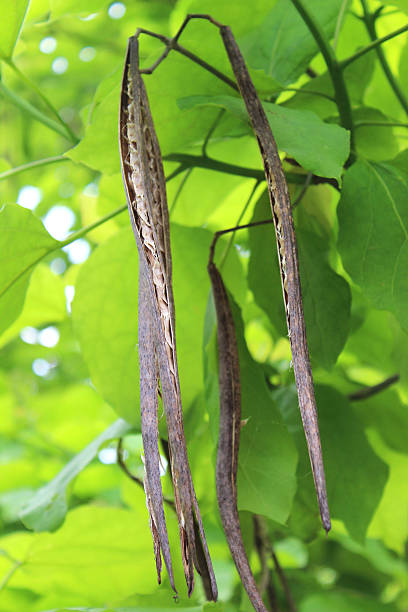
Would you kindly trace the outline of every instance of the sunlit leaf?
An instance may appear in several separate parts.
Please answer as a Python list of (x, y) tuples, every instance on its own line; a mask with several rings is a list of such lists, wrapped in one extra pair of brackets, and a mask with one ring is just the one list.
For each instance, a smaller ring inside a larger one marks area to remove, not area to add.
[(19, 315), (22, 309), (30, 276), (36, 264), (49, 252), (58, 247), (58, 242), (50, 236), (39, 219), (30, 211), (19, 206), (9, 205), (3, 208), (0, 213), (0, 249), (3, 261), (0, 270), (0, 331), (4, 331)]
[(352, 166), (345, 175), (343, 189), (338, 209), (339, 225), (339, 248), (346, 270), (376, 308), (387, 309), (394, 313), (404, 328), (408, 329), (407, 305), (408, 289), (406, 270), (408, 263), (408, 181), (407, 176), (391, 165), (370, 163), (362, 160)]
[(21, 512), (20, 517), (27, 527), (36, 531), (52, 531), (58, 528), (63, 522), (68, 509), (67, 488), (75, 477), (93, 460), (102, 444), (114, 438), (121, 437), (131, 429), (130, 425), (120, 418), (72, 459), (55, 478), (46, 485), (38, 490)]
[[(349, 137), (347, 131), (333, 124), (326, 124), (316, 115), (309, 111), (299, 111), (290, 109), (268, 102), (264, 102), (264, 108), (273, 133), (279, 148), (295, 159), (306, 169), (320, 176), (333, 177), (339, 180), (343, 165), (349, 155)], [(229, 96), (195, 96), (178, 100), (181, 108), (189, 109), (198, 106), (216, 106), (227, 109), (244, 123), (248, 123), (248, 118), (243, 100)]]
[(28, 5), (28, 0), (11, 0), (2, 6), (2, 17), (0, 23), (0, 58), (5, 59), (10, 59), (17, 41), (24, 19)]

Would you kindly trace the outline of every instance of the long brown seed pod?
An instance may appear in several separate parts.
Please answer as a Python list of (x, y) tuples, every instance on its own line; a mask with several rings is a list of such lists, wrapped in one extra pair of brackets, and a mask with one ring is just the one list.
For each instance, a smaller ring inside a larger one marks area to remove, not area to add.
[(250, 567), (244, 546), (241, 531), (237, 503), (237, 488), (236, 488), (241, 420), (241, 392), (239, 358), (234, 323), (227, 293), (221, 276), (213, 260), (215, 244), (219, 235), (216, 234), (210, 250), (210, 256), (208, 270), (211, 282), (217, 318), (217, 331), (219, 362), (219, 383), (220, 405), (219, 432), (216, 467), (216, 485), (218, 505), (221, 519), (228, 544), (243, 585), (246, 590), (252, 604), (257, 612), (267, 612)]
[(331, 527), (321, 446), (313, 381), (306, 335), (296, 242), (289, 193), (275, 141), (263, 108), (251, 79), (243, 57), (229, 27), (216, 24), (220, 27), (220, 32), (255, 134), (263, 160), (275, 228), (284, 302), (296, 384), (302, 420), (307, 443), (323, 526), (327, 533)]
[[(119, 127), (120, 153), (123, 178), (131, 221), (139, 253), (139, 349), (142, 428), (146, 471), (145, 484), (159, 583), (161, 566), (160, 549), (163, 555), (172, 586), (175, 591), (167, 531), (163, 509), (163, 498), (160, 478), (157, 421), (157, 398), (159, 377), (167, 425), (175, 503), (179, 525), (182, 558), (189, 596), (194, 588), (194, 565), (199, 573), (205, 572), (210, 578), (212, 599), (217, 600), (217, 588), (190, 471), (184, 434), (175, 337), (175, 317), (171, 278), (172, 274), (169, 223), (164, 174), (159, 146), (155, 132), (144, 84), (139, 71), (137, 35), (130, 38), (126, 57), (121, 96)], [(198, 558), (195, 542), (194, 515), (197, 521), (203, 551), (205, 567)]]

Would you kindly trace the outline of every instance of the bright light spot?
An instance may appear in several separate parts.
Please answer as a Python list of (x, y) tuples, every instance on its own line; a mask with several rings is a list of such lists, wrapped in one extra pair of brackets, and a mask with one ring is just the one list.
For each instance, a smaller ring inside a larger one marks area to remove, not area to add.
[(83, 190), (83, 194), (86, 196), (91, 197), (97, 197), (99, 192), (98, 184), (94, 182), (90, 182), (92, 183), (87, 184)]
[(74, 264), (79, 264), (84, 262), (89, 256), (91, 251), (91, 247), (87, 241), (83, 239), (78, 239), (73, 242), (62, 249), (67, 253), (70, 262)]
[(49, 210), (43, 221), (48, 232), (57, 240), (62, 240), (66, 238), (69, 232), (69, 231), (75, 220), (74, 212), (66, 206), (56, 205)]
[(60, 196), (64, 198), (68, 198), (72, 196), (73, 195), (75, 191), (75, 187), (72, 183), (68, 182), (65, 182), (60, 185), (58, 192)]
[(98, 14), (99, 13), (92, 13), (85, 17), (80, 17), (80, 20), (85, 21), (90, 21), (94, 19)]
[(99, 459), (102, 463), (107, 465), (116, 463), (117, 459), (117, 452), (116, 448), (104, 448), (99, 451), (98, 456)]
[(35, 209), (37, 205), (38, 205), (42, 198), (42, 191), (38, 188), (30, 185), (26, 185), (20, 189), (17, 200), (18, 204), (23, 207), (31, 210)]
[(121, 2), (116, 2), (112, 4), (111, 4), (108, 10), (108, 14), (110, 18), (115, 19), (119, 19), (123, 17), (126, 11), (126, 9), (125, 5)]
[(38, 332), (36, 328), (32, 327), (26, 327), (22, 329), (20, 333), (20, 337), (25, 343), (30, 344), (36, 344), (38, 340)]
[(38, 376), (43, 377), (47, 376), (50, 372), (52, 368), (52, 366), (47, 360), (40, 358), (33, 360), (32, 367), (32, 369), (34, 373)]
[(71, 311), (71, 305), (75, 295), (75, 287), (71, 285), (67, 285), (65, 288), (66, 306), (68, 312), (70, 313)]
[(160, 454), (159, 458), (160, 476), (164, 476), (166, 474), (168, 463), (165, 457), (161, 455)]
[(79, 59), (84, 62), (89, 62), (93, 60), (96, 54), (96, 50), (92, 47), (91, 46), (87, 47), (83, 47), (79, 53)]
[(59, 275), (63, 274), (65, 272), (66, 268), (66, 262), (60, 257), (59, 257), (55, 259), (50, 263), (50, 268), (53, 273)]
[(45, 54), (50, 54), (54, 52), (57, 46), (57, 40), (53, 37), (46, 37), (41, 40), (41, 41), (39, 45), (40, 51)]
[(60, 336), (59, 332), (57, 328), (53, 326), (48, 326), (50, 327), (45, 328), (38, 333), (38, 342), (43, 346), (50, 348), (54, 347), (58, 343)]
[(53, 72), (57, 74), (61, 74), (65, 73), (68, 68), (69, 63), (66, 57), (57, 57), (52, 63), (51, 67)]

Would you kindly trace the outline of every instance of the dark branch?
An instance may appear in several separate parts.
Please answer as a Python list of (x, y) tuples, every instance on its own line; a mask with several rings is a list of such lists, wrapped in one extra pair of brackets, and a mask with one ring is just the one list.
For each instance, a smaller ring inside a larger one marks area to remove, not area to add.
[(352, 401), (364, 400), (386, 389), (393, 384), (398, 382), (400, 378), (400, 374), (395, 374), (382, 382), (378, 384), (373, 386), (365, 387), (353, 393), (349, 394), (348, 399)]

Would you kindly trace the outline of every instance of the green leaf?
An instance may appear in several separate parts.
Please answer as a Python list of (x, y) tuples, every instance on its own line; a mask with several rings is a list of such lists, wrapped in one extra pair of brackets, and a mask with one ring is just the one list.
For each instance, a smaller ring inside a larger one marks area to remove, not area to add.
[(137, 250), (131, 230), (127, 227), (120, 231), (96, 249), (82, 267), (76, 283), (72, 314), (74, 329), (79, 339), (83, 355), (88, 367), (93, 384), (105, 399), (123, 418), (135, 425), (140, 424), (139, 407), (139, 377), (137, 345), (138, 263)]
[(324, 239), (315, 233), (297, 230), (297, 237), (299, 252), (300, 271), (307, 335), (311, 357), (318, 364), (330, 369), (335, 363), (346, 342), (349, 330), (351, 296), (348, 283), (330, 267), (327, 260), (328, 246)]
[[(356, 147), (357, 151), (360, 156), (373, 161), (378, 161), (389, 160), (397, 155), (399, 148), (398, 140), (394, 136), (392, 126), (383, 126), (369, 125), (371, 121), (372, 123), (378, 122), (391, 123), (392, 119), (377, 109), (366, 107), (361, 107), (353, 111), (353, 119), (356, 129)], [(368, 126), (363, 124), (368, 123)]]
[[(307, 170), (321, 176), (332, 177), (340, 181), (343, 166), (349, 154), (349, 135), (347, 131), (337, 125), (324, 123), (314, 112), (288, 109), (283, 106), (264, 101), (263, 106), (278, 146)], [(181, 109), (189, 109), (202, 106), (215, 106), (227, 109), (243, 122), (249, 122), (244, 102), (238, 98), (230, 96), (210, 96), (204, 95), (179, 99), (178, 103)]]
[(86, 606), (104, 606), (106, 601), (120, 600), (134, 592), (143, 593), (150, 593), (156, 589), (157, 580), (152, 549), (151, 536), (148, 526), (143, 492), (141, 490), (140, 503), (136, 511), (130, 511), (116, 507), (82, 506), (71, 511), (62, 527), (56, 533), (48, 534), (42, 533), (30, 534), (26, 553), (21, 552), (18, 557), (7, 541), (0, 539), (0, 547), (7, 550), (23, 562), (22, 569), (16, 571), (13, 577), (13, 587), (28, 588), (40, 593), (47, 593), (52, 579), (52, 592), (59, 594), (60, 600), (76, 602)]
[[(364, 539), (368, 527), (380, 502), (388, 476), (388, 466), (375, 454), (365, 435), (362, 425), (355, 415), (347, 400), (332, 388), (324, 386), (316, 386), (315, 391), (319, 417), (319, 423), (328, 492), (329, 507), (333, 518), (341, 520), (352, 537), (359, 541)], [(315, 497), (308, 454), (299, 412), (296, 392), (294, 388), (285, 388), (273, 394), (281, 410), (289, 430), (295, 434), (301, 459), (298, 472), (300, 486), (309, 488), (308, 496)], [(317, 500), (315, 506), (317, 513)]]
[(354, 409), (366, 427), (375, 430), (387, 445), (391, 449), (400, 453), (408, 454), (408, 442), (406, 434), (408, 430), (408, 407), (406, 403), (402, 402), (397, 392), (392, 389), (388, 389), (366, 400), (356, 402)]
[(2, 5), (2, 15), (0, 23), (0, 59), (11, 59), (15, 45), (19, 36), (29, 3), (28, 0), (12, 0)]
[(388, 463), (390, 474), (380, 504), (370, 525), (368, 533), (369, 538), (381, 539), (387, 547), (394, 551), (399, 555), (403, 556), (408, 535), (408, 528), (405, 510), (408, 504), (408, 484), (405, 476), (408, 468), (408, 457), (404, 454), (398, 453), (386, 446), (377, 432), (370, 432), (370, 439), (373, 447), (384, 462)]
[(83, 138), (78, 145), (68, 150), (65, 155), (75, 162), (84, 164), (95, 170), (109, 174), (120, 173), (120, 163), (117, 130), (117, 121), (119, 97), (121, 82), (121, 71), (117, 70), (99, 85), (93, 104), (92, 113)]
[(394, 313), (403, 327), (408, 330), (408, 284), (406, 272), (408, 264), (408, 177), (391, 165), (371, 163), (367, 161), (360, 160), (345, 173), (344, 186), (338, 208), (339, 228), (339, 239), (338, 246), (345, 268), (355, 283), (359, 285), (366, 296), (376, 308), (389, 310)]
[(50, 236), (39, 219), (30, 211), (16, 205), (7, 205), (0, 211), (0, 251), (3, 255), (4, 261), (1, 266), (0, 273), (0, 332), (4, 331), (19, 315), (22, 309), (29, 280), (34, 267), (45, 255), (58, 247), (58, 242)]
[(52, 531), (58, 528), (63, 522), (68, 509), (67, 496), (67, 488), (73, 480), (96, 456), (100, 447), (106, 442), (115, 438), (121, 437), (131, 429), (131, 425), (119, 419), (89, 444), (68, 463), (55, 478), (46, 485), (38, 490), (27, 505), (23, 509), (20, 514), (20, 518), (27, 527), (36, 531)]
[[(284, 85), (288, 84), (294, 81), (305, 71), (313, 57), (318, 53), (318, 48), (313, 37), (296, 8), (285, 0), (279, 0), (265, 19), (262, 24), (246, 36), (242, 37), (239, 42), (246, 60), (252, 68), (262, 69), (269, 75)], [(337, 18), (342, 4), (341, 0), (333, 0), (329, 2), (322, 0), (308, 0), (307, 8), (328, 39), (334, 34)]]
[(391, 604), (385, 604), (380, 602), (372, 597), (365, 595), (342, 592), (321, 593), (310, 595), (303, 599), (300, 606), (300, 612), (383, 612), (395, 612), (396, 608)]
[[(230, 296), (230, 301), (232, 305), (239, 353), (242, 399), (242, 418), (248, 420), (241, 430), (237, 489), (238, 493), (238, 509), (262, 514), (282, 524), (287, 520), (296, 488), (295, 474), (297, 462), (297, 454), (292, 441), (268, 390), (262, 368), (251, 357), (245, 344), (243, 325), (239, 309)], [(215, 336), (215, 314), (213, 304), (207, 313), (207, 343), (205, 347), (206, 371), (205, 379), (207, 403), (210, 414), (210, 419), (216, 438), (218, 437), (219, 403), (217, 358), (215, 356), (216, 347)]]
[[(285, 107), (294, 109), (309, 110), (317, 114), (320, 118), (325, 119), (338, 116), (338, 110), (335, 100), (335, 94), (332, 80), (330, 75), (327, 71), (309, 80), (301, 87), (299, 91), (288, 100), (283, 103)], [(372, 53), (367, 53), (346, 67), (343, 74), (350, 100), (355, 105), (362, 105), (365, 92), (372, 79), (375, 62), (375, 55)]]
[(23, 327), (29, 326), (36, 327), (64, 320), (67, 315), (65, 294), (63, 281), (51, 271), (49, 267), (39, 263), (34, 269), (32, 274), (30, 280), (23, 309), (20, 316), (8, 328), (0, 337), (0, 346), (4, 345), (17, 335)]

